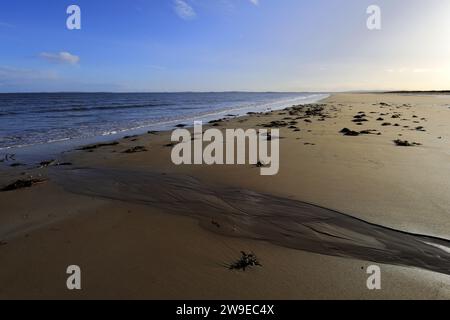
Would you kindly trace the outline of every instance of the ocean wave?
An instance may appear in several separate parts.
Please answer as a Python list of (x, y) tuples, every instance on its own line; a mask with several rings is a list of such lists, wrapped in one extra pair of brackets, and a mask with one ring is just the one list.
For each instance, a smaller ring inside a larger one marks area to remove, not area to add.
[[(194, 121), (202, 121), (206, 122), (223, 118), (230, 114), (237, 116), (243, 116), (250, 112), (263, 112), (279, 110), (295, 105), (315, 102), (327, 97), (327, 94), (305, 93), (293, 94), (274, 94), (252, 93), (244, 94), (240, 93), (236, 96), (228, 94), (219, 94), (215, 97), (199, 94), (198, 100), (186, 99), (178, 97), (174, 98), (174, 94), (167, 94), (167, 98), (157, 102), (152, 99), (137, 104), (134, 95), (130, 94), (129, 103), (124, 103), (126, 99), (108, 100), (102, 105), (99, 99), (92, 100), (90, 108), (88, 100), (82, 104), (77, 103), (72, 97), (60, 97), (58, 106), (54, 106), (48, 101), (41, 101), (30, 103), (29, 110), (23, 109), (10, 119), (5, 117), (0, 119), (0, 127), (4, 136), (0, 138), (0, 149), (25, 147), (31, 145), (62, 142), (68, 140), (79, 141), (82, 145), (84, 140), (116, 135), (145, 132), (145, 130), (169, 130), (177, 124), (182, 123), (192, 126)], [(142, 109), (148, 110), (124, 113), (119, 110)], [(0, 114), (11, 113), (16, 111), (3, 109)], [(44, 109), (46, 104), (48, 109)]]
[(6, 112), (0, 112), (0, 117), (4, 116), (8, 116), (20, 114), (17, 112), (12, 111), (8, 111)]
[(97, 106), (93, 107), (81, 106), (69, 108), (54, 109), (44, 110), (39, 110), (31, 111), (30, 113), (56, 113), (79, 112), (84, 112), (104, 110), (117, 110), (124, 109), (122, 110), (131, 109), (138, 109), (156, 107), (164, 107), (177, 105), (170, 103), (160, 103), (158, 104), (126, 105), (121, 105), (115, 106), (111, 105), (107, 106)]

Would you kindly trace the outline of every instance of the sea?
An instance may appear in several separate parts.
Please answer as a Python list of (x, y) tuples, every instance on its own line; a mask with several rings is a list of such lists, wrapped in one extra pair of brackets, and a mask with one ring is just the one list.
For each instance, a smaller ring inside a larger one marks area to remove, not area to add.
[(229, 116), (241, 116), (251, 112), (263, 112), (282, 109), (295, 105), (316, 102), (327, 97), (327, 93), (262, 93), (240, 92), (202, 93), (185, 92), (187, 93), (10, 93), (0, 94), (0, 155), (8, 153), (25, 153), (43, 149), (56, 151), (96, 142), (116, 139), (131, 134), (138, 134), (153, 130), (169, 130), (179, 123), (191, 126), (196, 120), (209, 121)]

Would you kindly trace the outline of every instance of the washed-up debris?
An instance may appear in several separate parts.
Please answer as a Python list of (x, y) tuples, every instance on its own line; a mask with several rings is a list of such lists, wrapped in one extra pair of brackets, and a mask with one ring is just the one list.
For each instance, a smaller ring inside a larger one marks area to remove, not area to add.
[(218, 228), (221, 228), (221, 226), (217, 221), (213, 220), (212, 219), (211, 224)]
[(414, 142), (410, 143), (410, 142), (406, 140), (402, 140), (398, 139), (393, 141), (397, 146), (408, 147), (420, 146), (422, 144)]
[(339, 132), (345, 135), (346, 136), (359, 136), (360, 134), (359, 132), (351, 130), (347, 128), (344, 128)]
[(145, 147), (141, 146), (138, 146), (131, 148), (124, 151), (123, 153), (131, 154), (134, 153), (144, 152), (148, 151)]
[(69, 162), (65, 162), (61, 163), (57, 163), (56, 166), (72, 166), (73, 164)]
[(363, 130), (359, 132), (360, 134), (365, 135), (375, 134), (377, 131), (378, 130), (373, 130), (373, 129), (371, 130)]
[(9, 166), (11, 167), (16, 167), (25, 166), (25, 164), (21, 163), (14, 163)]
[(53, 165), (57, 162), (54, 160), (50, 160), (46, 161), (39, 162), (41, 163), (39, 164), (41, 168), (48, 167)]
[(76, 150), (84, 151), (88, 151), (97, 149), (102, 147), (115, 146), (119, 144), (118, 142), (113, 142), (109, 143), (103, 143), (86, 146), (78, 149)]
[(263, 125), (263, 127), (268, 128), (278, 128), (287, 127), (288, 125), (288, 123), (284, 121), (272, 121), (268, 124)]
[(29, 178), (31, 179), (23, 180), (21, 179), (14, 182), (1, 189), (0, 190), (2, 192), (4, 192), (16, 190), (25, 188), (29, 188), (37, 184), (40, 184), (45, 182), (47, 180), (43, 179), (39, 179)]
[(245, 272), (247, 268), (258, 266), (262, 267), (262, 266), (259, 261), (255, 254), (251, 253), (249, 254), (245, 253), (247, 252), (241, 251), (241, 257), (235, 262), (229, 266), (230, 271), (231, 270), (241, 270)]
[(173, 142), (167, 144), (165, 144), (164, 147), (170, 147), (170, 148), (175, 146), (179, 143)]
[(48, 161), (43, 161), (39, 164), (40, 168), (44, 168), (52, 166), (70, 166), (73, 164), (69, 162), (59, 162), (55, 160), (50, 160)]

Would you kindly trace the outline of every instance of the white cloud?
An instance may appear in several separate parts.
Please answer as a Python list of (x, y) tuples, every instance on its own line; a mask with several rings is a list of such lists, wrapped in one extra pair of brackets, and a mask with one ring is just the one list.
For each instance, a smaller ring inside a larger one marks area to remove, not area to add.
[(174, 0), (174, 8), (177, 15), (181, 18), (185, 20), (189, 20), (194, 19), (197, 15), (195, 11), (186, 1), (182, 0)]
[(73, 65), (77, 64), (80, 60), (80, 58), (79, 57), (68, 52), (50, 53), (44, 52), (39, 55), (39, 56), (44, 59), (52, 62), (69, 64)]
[(250, 2), (256, 6), (260, 5), (259, 4), (259, 0), (250, 0)]

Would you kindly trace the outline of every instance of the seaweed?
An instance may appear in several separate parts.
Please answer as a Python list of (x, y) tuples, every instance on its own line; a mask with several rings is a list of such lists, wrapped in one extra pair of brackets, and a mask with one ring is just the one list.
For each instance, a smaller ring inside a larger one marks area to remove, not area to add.
[(137, 147), (130, 148), (124, 151), (122, 152), (124, 153), (129, 154), (143, 152), (149, 151), (144, 147), (142, 146), (135, 146)]
[(102, 147), (115, 146), (119, 144), (118, 142), (112, 142), (110, 143), (103, 143), (91, 145), (83, 147), (82, 147), (76, 150), (85, 151), (91, 151)]
[(262, 267), (262, 266), (259, 261), (255, 254), (251, 253), (247, 254), (246, 252), (242, 251), (241, 252), (241, 257), (232, 264), (229, 267), (230, 270), (241, 270), (245, 272), (247, 268), (258, 266)]
[(21, 179), (14, 182), (1, 189), (0, 188), (0, 192), (3, 192), (12, 191), (25, 188), (29, 188), (37, 184), (39, 184), (44, 182), (47, 180), (41, 179), (35, 179), (29, 178), (31, 179), (23, 180)]
[(398, 139), (393, 141), (397, 146), (408, 147), (420, 146), (422, 144), (414, 142), (410, 143), (410, 142), (406, 140), (402, 140)]
[(346, 136), (359, 136), (360, 134), (359, 132), (351, 130), (347, 128), (344, 128), (339, 132), (345, 135)]

